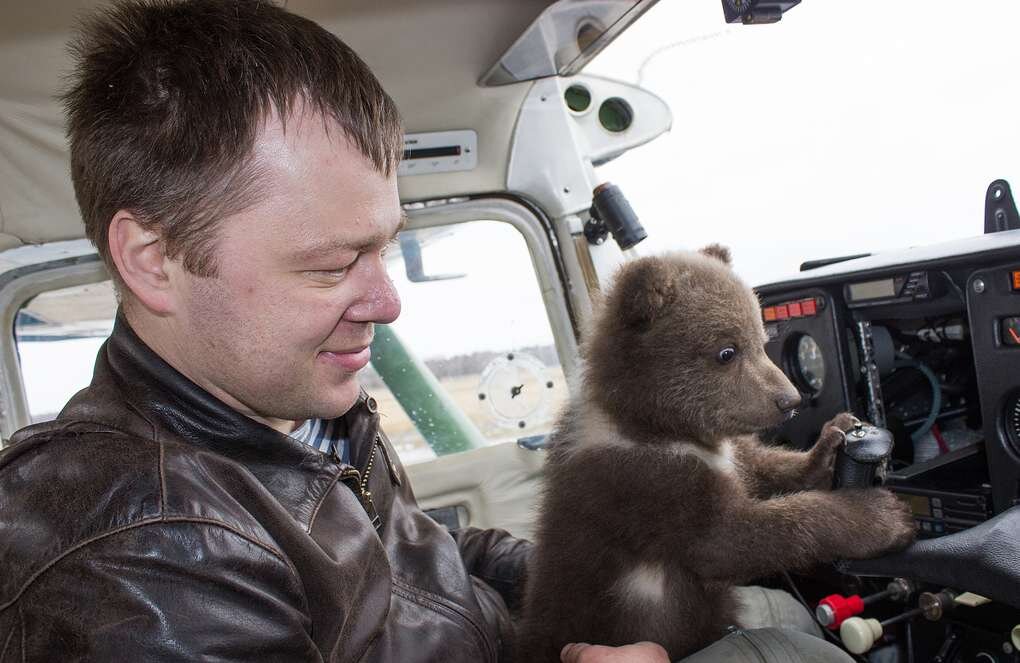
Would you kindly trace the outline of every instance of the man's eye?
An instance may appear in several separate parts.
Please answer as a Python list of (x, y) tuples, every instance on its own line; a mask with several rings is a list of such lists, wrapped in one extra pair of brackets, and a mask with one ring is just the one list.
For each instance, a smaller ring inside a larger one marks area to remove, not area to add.
[(344, 278), (349, 271), (351, 266), (353, 263), (348, 265), (331, 269), (312, 270), (306, 273), (316, 279), (334, 281)]

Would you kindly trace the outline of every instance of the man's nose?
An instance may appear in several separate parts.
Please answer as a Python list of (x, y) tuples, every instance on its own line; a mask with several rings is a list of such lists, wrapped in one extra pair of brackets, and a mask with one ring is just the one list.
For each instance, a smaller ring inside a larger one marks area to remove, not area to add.
[(384, 263), (380, 260), (378, 265), (373, 268), (370, 274), (365, 275), (366, 281), (366, 286), (362, 294), (356, 302), (348, 307), (345, 317), (349, 320), (359, 322), (372, 322), (386, 324), (391, 323), (397, 319), (401, 310), (401, 304), (400, 297), (388, 275)]

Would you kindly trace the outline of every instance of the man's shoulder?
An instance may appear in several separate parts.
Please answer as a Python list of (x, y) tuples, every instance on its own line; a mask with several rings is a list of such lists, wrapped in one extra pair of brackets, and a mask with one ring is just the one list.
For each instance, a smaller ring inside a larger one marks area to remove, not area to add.
[(0, 492), (5, 508), (0, 518), (16, 520), (23, 513), (48, 522), (51, 535), (72, 527), (74, 515), (89, 516), (88, 521), (116, 526), (159, 515), (159, 470), (160, 446), (156, 441), (93, 422), (56, 420), (22, 429), (13, 438), (14, 442), (0, 453)]
[[(0, 596), (8, 596), (66, 555), (133, 528), (178, 527), (186, 523), (226, 530), (270, 550), (276, 550), (270, 536), (218, 481), (208, 479), (231, 471), (220, 462), (179, 442), (158, 440), (89, 421), (58, 421), (22, 430), (0, 455), (0, 527), (4, 534), (0, 542), (0, 568), (6, 569), (0, 584)], [(195, 474), (192, 478), (166, 469), (166, 458), (187, 458)], [(196, 482), (207, 482), (191, 499), (173, 499), (173, 495), (187, 494)]]

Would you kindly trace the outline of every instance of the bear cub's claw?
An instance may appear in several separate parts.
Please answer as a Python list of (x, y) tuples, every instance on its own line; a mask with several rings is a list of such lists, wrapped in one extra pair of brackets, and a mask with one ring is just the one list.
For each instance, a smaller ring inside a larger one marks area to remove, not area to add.
[(904, 549), (916, 539), (917, 526), (909, 506), (888, 490), (880, 488), (869, 488), (864, 490), (856, 489), (836, 491), (835, 495), (842, 493), (853, 503), (853, 513), (862, 520), (847, 529), (853, 532), (853, 540), (848, 542), (850, 548), (847, 552), (850, 557), (860, 559), (872, 558)]
[(812, 449), (809, 461), (809, 468), (806, 478), (806, 484), (809, 489), (822, 490), (828, 490), (832, 488), (835, 462), (838, 450), (844, 445), (846, 437), (844, 433), (852, 429), (859, 421), (855, 416), (846, 412), (837, 415), (823, 426), (821, 435)]

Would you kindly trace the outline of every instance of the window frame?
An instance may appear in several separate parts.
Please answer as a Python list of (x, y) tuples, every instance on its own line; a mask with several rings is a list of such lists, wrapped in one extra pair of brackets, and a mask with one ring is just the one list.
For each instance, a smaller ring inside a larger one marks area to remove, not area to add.
[(105, 281), (111, 278), (97, 253), (46, 261), (20, 267), (0, 275), (0, 328), (7, 330), (7, 340), (0, 348), (0, 436), (5, 442), (19, 429), (30, 424), (31, 419), (18, 351), (15, 333), (15, 323), (18, 312), (35, 296), (53, 290)]
[(536, 213), (526, 206), (512, 199), (494, 198), (458, 199), (440, 204), (411, 203), (404, 206), (408, 218), (406, 230), (414, 230), (481, 221), (493, 221), (507, 223), (520, 232), (528, 249), (564, 375), (567, 381), (570, 394), (574, 395), (580, 368), (577, 335), (570, 309), (557, 254), (553, 244), (553, 236)]
[[(485, 220), (508, 223), (521, 233), (530, 255), (569, 393), (574, 396), (580, 367), (576, 332), (567, 297), (567, 290), (552, 231), (534, 209), (510, 198), (492, 197), (462, 198), (408, 203), (404, 205), (408, 218), (407, 230), (412, 230)], [(5, 443), (17, 430), (32, 424), (15, 335), (15, 320), (20, 309), (35, 296), (52, 290), (101, 282), (111, 277), (93, 247), (83, 254), (26, 264), (0, 274), (0, 324), (8, 336), (0, 349), (0, 437)], [(47, 245), (36, 247), (41, 257), (54, 253)]]

